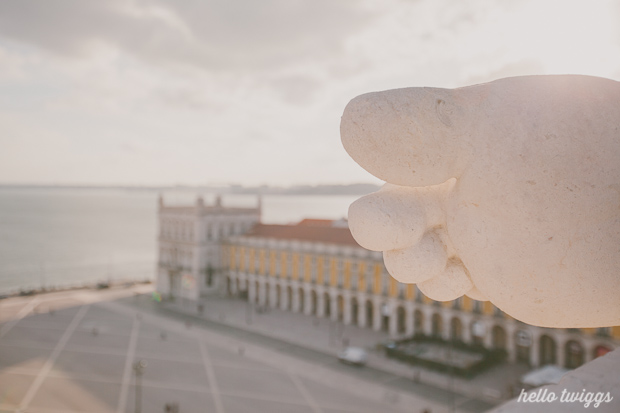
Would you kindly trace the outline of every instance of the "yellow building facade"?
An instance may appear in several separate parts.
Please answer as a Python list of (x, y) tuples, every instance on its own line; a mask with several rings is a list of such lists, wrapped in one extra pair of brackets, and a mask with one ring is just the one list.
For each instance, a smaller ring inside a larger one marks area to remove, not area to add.
[(312, 316), (340, 321), (345, 324), (385, 331), (393, 338), (404, 338), (419, 334), (506, 350), (509, 360), (537, 366), (552, 364), (569, 368), (574, 368), (619, 346), (620, 342), (620, 327), (592, 329), (553, 329), (534, 327), (512, 319), (489, 302), (479, 302), (465, 296), (450, 302), (436, 302), (425, 297), (415, 286), (399, 283), (388, 274), (380, 253), (367, 250), (355, 243), (348, 228), (328, 226), (329, 221), (307, 220), (297, 225), (256, 225), (248, 233), (228, 239), (222, 249), (228, 294), (245, 297), (254, 305), (299, 312)]

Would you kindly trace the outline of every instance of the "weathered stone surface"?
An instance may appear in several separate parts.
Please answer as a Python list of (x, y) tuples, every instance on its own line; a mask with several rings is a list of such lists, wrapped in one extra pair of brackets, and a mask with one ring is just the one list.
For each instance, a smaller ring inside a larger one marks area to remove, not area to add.
[(573, 371), (566, 373), (557, 385), (549, 385), (531, 390), (527, 393), (521, 394), (514, 399), (491, 411), (493, 413), (536, 412), (565, 413), (591, 411), (611, 413), (620, 412), (620, 363), (620, 350), (615, 350), (584, 365)]
[[(611, 80), (585, 76), (564, 75), (509, 78), (460, 89), (409, 88), (361, 95), (349, 102), (341, 122), (341, 139), (347, 152), (366, 170), (388, 183), (384, 189), (354, 202), (349, 211), (350, 228), (357, 241), (368, 249), (386, 251), (387, 267), (402, 281), (417, 282), (430, 297), (441, 300), (464, 294), (472, 284), (471, 297), (479, 299), (488, 298), (499, 308), (521, 321), (544, 327), (592, 327), (620, 325), (620, 165), (620, 83)], [(429, 278), (420, 274), (405, 275), (408, 268), (425, 268), (435, 272), (439, 261), (445, 262), (441, 271)], [(447, 259), (436, 246), (429, 245), (429, 237), (440, 240)], [(455, 278), (453, 268), (463, 268), (462, 274)]]

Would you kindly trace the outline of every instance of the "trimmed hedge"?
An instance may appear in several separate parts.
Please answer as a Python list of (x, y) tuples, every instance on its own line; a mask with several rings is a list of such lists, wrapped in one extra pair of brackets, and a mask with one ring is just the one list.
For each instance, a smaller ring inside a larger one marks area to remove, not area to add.
[[(389, 342), (382, 345), (385, 349), (387, 356), (393, 358), (418, 366), (423, 367), (442, 372), (449, 373), (453, 372), (456, 375), (466, 378), (471, 378), (494, 365), (498, 364), (505, 360), (507, 356), (507, 352), (502, 349), (497, 349), (489, 350), (479, 344), (467, 344), (459, 340), (450, 342), (437, 337), (426, 336), (421, 334), (416, 334), (413, 338)], [(438, 361), (425, 359), (403, 351), (399, 349), (400, 346), (412, 342), (418, 344), (433, 343), (445, 346), (452, 346), (452, 348), (467, 352), (479, 354), (483, 356), (481, 360), (465, 368), (445, 364)]]

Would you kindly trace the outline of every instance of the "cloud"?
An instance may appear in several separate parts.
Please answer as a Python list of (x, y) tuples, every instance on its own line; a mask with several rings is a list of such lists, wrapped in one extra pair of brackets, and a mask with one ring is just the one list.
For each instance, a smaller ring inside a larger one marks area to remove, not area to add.
[(102, 45), (112, 46), (151, 62), (185, 64), (212, 71), (237, 71), (266, 70), (292, 62), (315, 59), (339, 52), (344, 40), (354, 29), (362, 27), (372, 16), (354, 2), (318, 0), (312, 2), (291, 0), (237, 1), (214, 0), (204, 1), (182, 0), (169, 1), (157, 0), (57, 0), (53, 1), (21, 0), (0, 1), (0, 36), (31, 44), (54, 53), (75, 57), (86, 57)]

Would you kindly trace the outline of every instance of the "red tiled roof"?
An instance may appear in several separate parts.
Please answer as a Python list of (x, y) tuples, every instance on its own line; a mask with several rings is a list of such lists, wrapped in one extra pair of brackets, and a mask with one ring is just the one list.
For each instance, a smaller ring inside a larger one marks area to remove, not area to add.
[(315, 242), (319, 242), (353, 246), (359, 246), (352, 236), (349, 228), (298, 225), (277, 225), (257, 224), (243, 236), (269, 238)]
[(314, 219), (306, 218), (295, 225), (299, 226), (303, 226), (324, 227), (330, 227), (334, 224), (332, 220), (324, 219)]

